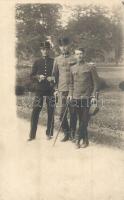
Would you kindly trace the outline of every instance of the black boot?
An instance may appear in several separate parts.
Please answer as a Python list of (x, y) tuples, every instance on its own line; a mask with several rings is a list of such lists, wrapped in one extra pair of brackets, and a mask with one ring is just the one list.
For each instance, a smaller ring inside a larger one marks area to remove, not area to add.
[(47, 129), (46, 132), (46, 138), (47, 140), (51, 140), (53, 137), (53, 132), (51, 131), (50, 133)]
[(89, 144), (89, 141), (84, 141), (82, 145), (81, 146), (82, 148), (86, 148)]
[(46, 135), (46, 139), (49, 140), (53, 139), (52, 138), (52, 136), (48, 135)]
[(69, 139), (73, 142), (74, 142), (75, 138), (75, 131), (71, 131)]
[(30, 141), (35, 140), (35, 138), (29, 138), (27, 141), (29, 142)]
[(80, 147), (80, 140), (78, 140), (80, 139), (76, 140), (75, 145), (76, 143), (76, 149), (79, 149)]
[(69, 136), (66, 134), (62, 140), (61, 141), (61, 142), (65, 142), (69, 140)]

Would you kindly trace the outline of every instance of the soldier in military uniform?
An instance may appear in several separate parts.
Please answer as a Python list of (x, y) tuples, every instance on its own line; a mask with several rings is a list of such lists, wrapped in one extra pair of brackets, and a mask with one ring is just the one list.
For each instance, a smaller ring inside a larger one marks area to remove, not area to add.
[[(59, 47), (61, 51), (61, 55), (55, 58), (53, 70), (53, 75), (55, 78), (55, 95), (59, 95), (59, 97), (61, 100), (61, 106), (60, 117), (60, 121), (62, 121), (62, 129), (64, 133), (64, 137), (61, 141), (63, 142), (68, 141), (72, 134), (70, 133), (71, 129), (70, 131), (71, 128), (67, 118), (66, 105), (67, 107), (67, 98), (69, 91), (69, 86), (70, 72), (70, 68), (73, 63), (72, 57), (70, 54), (69, 49), (70, 41), (69, 43), (69, 38), (65, 37), (59, 39)], [(71, 125), (72, 127), (72, 122)]]
[(74, 64), (71, 68), (70, 73), (70, 79), (69, 94), (67, 98), (71, 100), (71, 104), (73, 104), (73, 116), (74, 122), (74, 124), (78, 117), (79, 119), (79, 128), (77, 132), (77, 136), (76, 147), (79, 148), (80, 148), (80, 143), (81, 139), (83, 139), (83, 143), (82, 147), (87, 147), (89, 143), (88, 138), (88, 134), (87, 130), (89, 119), (89, 112), (90, 104), (95, 101), (97, 100), (98, 92), (98, 76), (96, 70), (94, 66), (90, 66), (89, 64), (85, 63), (85, 59), (84, 58), (85, 54), (84, 49), (80, 48), (79, 48), (75, 50), (75, 55), (77, 62), (75, 66)]
[(43, 104), (44, 99), (46, 99), (47, 109), (48, 120), (47, 121), (47, 126), (46, 135), (48, 139), (51, 139), (52, 134), (53, 136), (54, 117), (53, 119), (54, 109), (54, 80), (52, 76), (53, 65), (54, 61), (51, 57), (50, 59), (50, 44), (48, 41), (44, 41), (46, 42), (41, 43), (41, 48), (42, 58), (36, 61), (35, 62), (32, 68), (31, 78), (36, 84), (36, 94), (33, 106), (33, 109), (31, 117), (31, 128), (29, 137), (28, 141), (31, 141), (35, 139), (36, 135), (37, 126), (40, 112), (42, 110)]

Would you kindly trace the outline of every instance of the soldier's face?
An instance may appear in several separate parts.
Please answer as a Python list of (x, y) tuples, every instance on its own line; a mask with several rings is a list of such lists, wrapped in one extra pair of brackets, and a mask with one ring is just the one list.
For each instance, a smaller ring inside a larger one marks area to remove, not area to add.
[(69, 46), (67, 45), (65, 46), (60, 46), (61, 53), (64, 54), (68, 52), (69, 50)]
[(79, 50), (75, 50), (75, 56), (78, 62), (79, 62), (83, 61), (84, 57), (84, 52), (83, 52)]
[(49, 56), (50, 52), (50, 50), (46, 48), (42, 49), (41, 50), (42, 56), (45, 57)]

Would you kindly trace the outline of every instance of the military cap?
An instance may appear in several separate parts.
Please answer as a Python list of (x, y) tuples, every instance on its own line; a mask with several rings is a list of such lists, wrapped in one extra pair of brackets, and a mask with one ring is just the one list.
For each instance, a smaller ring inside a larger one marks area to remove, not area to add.
[(51, 46), (49, 42), (48, 41), (44, 41), (43, 43), (42, 41), (40, 47), (43, 48), (51, 49), (50, 48)]
[(70, 43), (69, 38), (67, 37), (63, 37), (58, 39), (60, 40), (58, 41), (60, 46), (67, 45)]

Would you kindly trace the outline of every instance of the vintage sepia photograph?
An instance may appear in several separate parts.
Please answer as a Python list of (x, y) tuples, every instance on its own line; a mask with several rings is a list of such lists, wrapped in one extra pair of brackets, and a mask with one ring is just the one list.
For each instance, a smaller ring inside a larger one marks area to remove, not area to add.
[[(9, 8), (14, 8), (14, 36), (15, 66), (13, 66), (14, 86), (12, 91), (14, 98), (14, 106), (9, 105), (7, 109), (10, 117), (5, 121), (5, 135), (1, 130), (0, 153), (2, 161), (0, 176), (1, 181), (0, 186), (0, 200), (99, 200), (124, 200), (124, 108), (124, 2), (116, 0), (112, 2), (92, 0), (87, 2), (83, 1), (72, 2), (56, 1), (47, 2), (43, 1), (37, 2), (26, 1), (13, 3)], [(13, 125), (13, 131), (9, 131), (9, 124)], [(12, 115), (15, 107), (15, 122)], [(9, 81), (9, 70), (6, 77)], [(9, 54), (6, 61), (9, 63)], [(9, 91), (11, 86), (9, 83)]]

